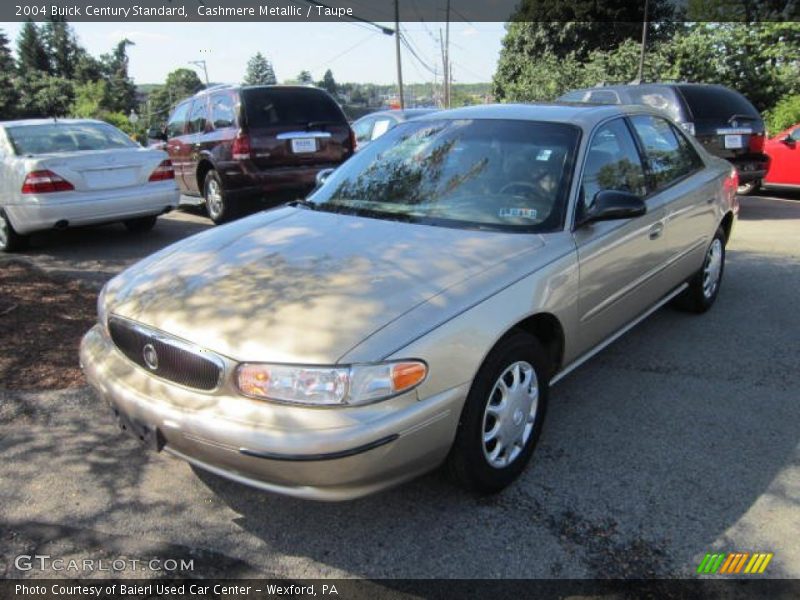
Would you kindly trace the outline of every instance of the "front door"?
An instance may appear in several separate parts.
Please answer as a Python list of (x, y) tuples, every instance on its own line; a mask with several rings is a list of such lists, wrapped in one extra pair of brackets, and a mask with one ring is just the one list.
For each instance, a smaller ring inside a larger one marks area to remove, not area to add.
[(769, 169), (764, 181), (766, 184), (800, 186), (800, 126), (787, 131), (767, 141), (765, 149), (770, 158)]

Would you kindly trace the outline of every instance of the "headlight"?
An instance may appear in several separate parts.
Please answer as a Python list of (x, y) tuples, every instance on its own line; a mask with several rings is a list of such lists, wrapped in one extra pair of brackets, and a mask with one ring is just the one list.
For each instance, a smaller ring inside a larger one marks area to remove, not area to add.
[(342, 406), (366, 404), (386, 399), (414, 388), (424, 380), (427, 374), (427, 366), (421, 361), (410, 360), (385, 363), (339, 367), (315, 367), (246, 363), (239, 366), (236, 375), (238, 388), (246, 396), (282, 402), (318, 406)]
[(107, 285), (104, 285), (98, 296), (97, 303), (97, 308), (98, 322), (101, 326), (104, 332), (108, 335), (108, 314), (106, 304), (106, 295)]

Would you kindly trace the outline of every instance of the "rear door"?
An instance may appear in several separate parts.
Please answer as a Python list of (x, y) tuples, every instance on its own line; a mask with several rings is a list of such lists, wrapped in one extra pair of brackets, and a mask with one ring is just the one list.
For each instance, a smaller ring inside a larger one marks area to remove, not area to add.
[(763, 120), (753, 105), (740, 93), (722, 86), (690, 85), (683, 85), (678, 87), (690, 112), (696, 138), (708, 152), (732, 162), (751, 153), (751, 146), (758, 146), (756, 136), (761, 136), (762, 143), (765, 130)]
[(323, 91), (315, 88), (283, 87), (254, 87), (242, 89), (243, 114), (250, 139), (252, 159), (258, 169), (270, 169), (288, 167), (304, 167), (319, 168), (338, 165), (352, 154), (349, 125), (343, 112), (330, 95)]
[(186, 143), (188, 147), (188, 155), (182, 174), (184, 187), (188, 192), (196, 194), (200, 192), (200, 185), (197, 179), (198, 166), (204, 149), (210, 143), (205, 137), (209, 124), (208, 103), (208, 97), (204, 95), (197, 98), (193, 101), (188, 117)]
[(183, 192), (186, 191), (184, 180), (184, 174), (190, 159), (191, 148), (188, 142), (186, 130), (191, 105), (191, 101), (187, 100), (179, 104), (175, 109), (169, 119), (166, 128), (167, 141), (166, 148), (174, 167), (176, 181)]

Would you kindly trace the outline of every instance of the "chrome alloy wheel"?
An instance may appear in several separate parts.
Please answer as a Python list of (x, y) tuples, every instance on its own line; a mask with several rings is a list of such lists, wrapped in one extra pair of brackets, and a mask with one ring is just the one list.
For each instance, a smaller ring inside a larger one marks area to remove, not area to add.
[(712, 298), (719, 284), (722, 270), (723, 252), (722, 241), (716, 237), (712, 242), (709, 248), (703, 272), (703, 294), (706, 299)]
[(0, 249), (3, 249), (7, 247), (9, 243), (10, 233), (10, 225), (5, 217), (0, 216)]
[(212, 178), (208, 182), (206, 192), (207, 209), (210, 217), (215, 220), (221, 217), (224, 210), (224, 202), (221, 188), (218, 181)]
[(516, 459), (525, 447), (532, 434), (538, 409), (539, 389), (536, 373), (532, 365), (524, 361), (518, 361), (507, 367), (495, 382), (484, 412), (483, 421), (483, 449), (484, 455), (490, 465), (498, 469), (506, 467)]

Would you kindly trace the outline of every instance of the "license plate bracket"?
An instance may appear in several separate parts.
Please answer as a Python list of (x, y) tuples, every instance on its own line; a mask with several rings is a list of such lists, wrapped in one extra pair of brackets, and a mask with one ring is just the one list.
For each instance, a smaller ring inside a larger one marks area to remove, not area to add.
[(312, 153), (317, 151), (316, 139), (312, 138), (291, 138), (291, 148), (293, 153), (297, 154)]
[(113, 411), (120, 429), (137, 439), (145, 448), (159, 453), (163, 448), (166, 442), (164, 437), (160, 430), (156, 427), (151, 426), (129, 417), (114, 407)]
[(744, 147), (743, 140), (743, 135), (739, 134), (726, 134), (724, 137), (724, 147), (727, 149), (740, 149)]

